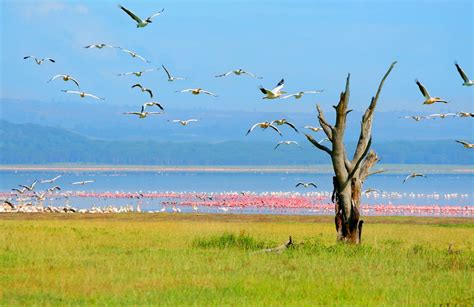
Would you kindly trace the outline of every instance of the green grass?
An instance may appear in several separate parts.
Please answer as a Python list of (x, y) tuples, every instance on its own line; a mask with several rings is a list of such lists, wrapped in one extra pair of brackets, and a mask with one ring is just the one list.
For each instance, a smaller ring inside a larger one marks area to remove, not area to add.
[[(453, 219), (382, 217), (365, 217), (363, 244), (359, 246), (348, 246), (335, 243), (335, 232), (331, 217), (291, 216), (187, 215), (157, 214), (103, 215), (57, 215), (1, 214), (0, 219), (0, 305), (117, 305), (143, 304), (178, 305), (311, 305), (317, 304), (374, 305), (452, 304), (474, 305), (473, 261), (474, 232), (472, 219)], [(262, 249), (284, 243), (291, 234), (296, 245), (280, 254), (256, 252)], [(451, 242), (454, 252), (447, 252)]]

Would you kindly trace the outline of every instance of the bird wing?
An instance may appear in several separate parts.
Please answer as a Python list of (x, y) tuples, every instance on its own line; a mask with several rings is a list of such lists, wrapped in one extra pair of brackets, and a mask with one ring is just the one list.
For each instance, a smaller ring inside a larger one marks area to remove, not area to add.
[(276, 87), (271, 91), (274, 93), (279, 92), (284, 86), (284, 79), (281, 79), (278, 83)]
[(228, 72), (223, 74), (217, 75), (214, 77), (225, 77), (231, 74), (233, 72), (231, 71)]
[(261, 124), (262, 123), (257, 123), (255, 124), (247, 131), (246, 135), (247, 135), (252, 132), (255, 128)]
[(189, 123), (190, 122), (196, 122), (199, 120), (197, 119), (189, 119), (185, 121)]
[(49, 80), (46, 82), (48, 83), (60, 77), (64, 77), (65, 76), (60, 74), (58, 75), (57, 75), (53, 77)]
[(297, 187), (301, 185), (304, 185), (304, 183), (300, 182), (298, 183), (297, 183), (295, 187)]
[(307, 185), (315, 186), (313, 187), (317, 188), (317, 185), (312, 182)]
[(36, 57), (31, 55), (27, 56), (24, 56), (23, 59), (33, 58), (36, 59)]
[(162, 10), (158, 12), (147, 18), (147, 20), (150, 20), (160, 15), (164, 12), (164, 7)]
[(92, 183), (96, 181), (94, 180), (86, 180), (88, 181), (84, 181), (84, 183)]
[(147, 106), (151, 106), (155, 105), (156, 106), (162, 110), (164, 111), (164, 109), (160, 103), (156, 102), (151, 102), (150, 104), (150, 101), (147, 105)]
[(141, 23), (142, 22), (141, 18), (140, 18), (132, 12), (126, 8), (120, 5), (118, 6), (125, 12), (133, 19), (138, 23)]
[(61, 90), (66, 93), (77, 94), (81, 94), (81, 92), (77, 91), (65, 90)]
[(152, 71), (159, 70), (159, 68), (150, 68), (152, 69), (147, 69), (142, 72), (148, 72)]
[(130, 87), (132, 88), (138, 87), (143, 90), (143, 88), (141, 84), (138, 83), (133, 85)]
[(162, 112), (147, 112), (148, 115), (153, 115), (164, 114)]
[(470, 144), (465, 141), (459, 140), (454, 140), (457, 142), (464, 145), (467, 145)]
[(274, 150), (278, 148), (278, 147), (283, 143), (285, 142), (282, 141), (278, 142), (274, 148)]
[(268, 126), (273, 129), (277, 132), (278, 132), (281, 137), (282, 135), (282, 134), (278, 128), (271, 124)]
[(211, 92), (205, 90), (201, 90), (201, 92), (215, 97), (217, 97), (219, 96)]
[(150, 94), (150, 98), (153, 98), (153, 94), (151, 89), (146, 89), (144, 90)]
[(134, 72), (128, 72), (126, 73), (121, 73), (117, 74), (118, 76), (129, 75), (134, 74)]
[(103, 98), (96, 96), (92, 94), (85, 93), (84, 96), (88, 96), (92, 98), (94, 98), (100, 100), (105, 100), (105, 98)]
[(306, 91), (305, 91), (302, 93), (309, 94), (315, 94), (323, 92), (324, 91), (323, 89), (321, 90)]
[(125, 112), (121, 114), (139, 115), (142, 115), (143, 111), (141, 112)]
[(56, 61), (54, 59), (50, 58), (45, 58), (51, 62), (55, 63)]
[(162, 64), (162, 67), (165, 71), (168, 77), (168, 79), (172, 79), (172, 77), (167, 68)]
[(178, 92), (183, 92), (181, 93), (185, 92), (189, 92), (195, 90), (193, 89), (183, 89), (185, 90), (177, 91)]
[(281, 97), (281, 99), (285, 99), (296, 96), (298, 94), (291, 94), (289, 95), (288, 95)]
[(408, 175), (403, 181), (403, 183), (404, 183), (413, 176), (412, 175), (413, 174)]
[(431, 97), (430, 95), (424, 86), (417, 80), (416, 81), (417, 86), (418, 84), (419, 89), (425, 98), (428, 99)]
[(259, 77), (258, 77), (254, 74), (247, 71), (242, 70), (242, 74), (246, 74), (252, 77), (257, 78), (261, 78)]
[(469, 78), (468, 77), (462, 69), (458, 64), (458, 63), (455, 62), (455, 67), (456, 65), (457, 70), (462, 78), (465, 82), (469, 82)]
[(79, 82), (74, 78), (73, 77), (69, 77), (69, 79), (75, 83), (78, 88), (80, 88)]
[(287, 122), (283, 123), (289, 126), (293, 129), (294, 129), (298, 134), (299, 132), (295, 126), (291, 123), (289, 122)]
[(135, 58), (136, 57), (147, 63), (152, 63), (148, 60), (147, 60), (143, 57), (137, 54), (135, 54)]
[(267, 95), (269, 91), (261, 86), (259, 88), (262, 93), (266, 95)]

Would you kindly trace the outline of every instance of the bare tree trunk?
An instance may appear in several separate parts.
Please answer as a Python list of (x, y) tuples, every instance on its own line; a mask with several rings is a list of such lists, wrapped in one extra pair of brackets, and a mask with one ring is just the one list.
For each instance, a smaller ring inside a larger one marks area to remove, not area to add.
[(374, 151), (369, 152), (372, 139), (371, 135), (372, 123), (374, 112), (381, 90), (386, 79), (397, 62), (393, 62), (379, 84), (378, 89), (369, 106), (362, 117), (360, 134), (357, 146), (353, 156), (352, 161), (348, 159), (343, 139), (346, 126), (346, 122), (347, 114), (352, 111), (347, 109), (349, 101), (350, 91), (350, 74), (346, 80), (345, 91), (341, 93), (339, 103), (334, 107), (336, 111), (336, 124), (333, 126), (326, 121), (322, 109), (317, 104), (318, 118), (319, 122), (324, 132), (332, 144), (332, 148), (320, 144), (315, 140), (310, 135), (306, 134), (307, 139), (316, 147), (330, 155), (335, 175), (333, 178), (333, 194), (331, 198), (335, 205), (335, 222), (337, 234), (337, 240), (339, 241), (357, 244), (361, 243), (363, 220), (360, 220), (360, 203), (363, 183), (367, 177), (380, 171), (370, 173), (370, 170), (379, 160)]

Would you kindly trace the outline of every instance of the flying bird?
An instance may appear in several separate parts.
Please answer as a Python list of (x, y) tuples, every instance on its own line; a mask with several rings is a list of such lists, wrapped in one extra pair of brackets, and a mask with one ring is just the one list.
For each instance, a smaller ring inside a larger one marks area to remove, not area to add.
[(136, 87), (140, 88), (142, 92), (148, 92), (150, 96), (150, 98), (153, 98), (153, 93), (151, 89), (146, 88), (141, 85), (141, 84), (138, 83), (133, 85), (132, 84), (131, 88), (136, 88)]
[(380, 190), (376, 189), (370, 188), (362, 192), (365, 194), (368, 194), (372, 192), (377, 192)]
[(310, 186), (314, 186), (312, 187), (317, 188), (316, 184), (313, 182), (306, 183), (300, 182), (294, 187), (304, 186), (302, 187), (307, 188)]
[(278, 142), (274, 148), (274, 150), (278, 148), (279, 146), (283, 144), (288, 145), (294, 144), (298, 146), (298, 147), (300, 146), (298, 142), (294, 141), (282, 141)]
[(87, 180), (85, 181), (81, 181), (70, 183), (73, 185), (84, 185), (86, 184), (93, 183), (96, 181), (94, 180)]
[(247, 135), (253, 131), (256, 127), (259, 127), (263, 129), (264, 130), (268, 128), (271, 128), (277, 132), (280, 136), (282, 135), (279, 129), (276, 127), (270, 122), (260, 122), (255, 124), (247, 131), (246, 135)]
[(271, 124), (275, 124), (279, 126), (283, 125), (287, 125), (291, 127), (295, 132), (299, 133), (299, 132), (295, 126), (295, 125), (289, 122), (285, 119), (281, 119), (277, 120), (273, 120), (271, 123)]
[(14, 209), (14, 205), (10, 202), (6, 200), (3, 200), (3, 205), (7, 205), (11, 208), (9, 209)]
[(133, 19), (137, 22), (136, 27), (138, 28), (142, 28), (146, 26), (150, 23), (152, 23), (152, 19), (162, 14), (164, 10), (165, 9), (163, 9), (157, 13), (156, 13), (145, 19), (144, 20), (139, 17), (136, 15), (131, 11), (124, 7), (120, 5), (118, 6)]
[(474, 80), (470, 80), (463, 70), (462, 69), (458, 64), (459, 63), (455, 62), (455, 65), (458, 72), (463, 80), (464, 81), (462, 85), (465, 86), (473, 86), (474, 84)]
[(250, 76), (254, 78), (262, 79), (262, 77), (259, 77), (252, 73), (246, 71), (242, 69), (235, 69), (237, 70), (232, 70), (228, 72), (223, 74), (217, 75), (214, 77), (225, 77), (231, 75), (229, 74), (233, 74), (239, 76), (245, 74)]
[(171, 75), (171, 74), (166, 67), (162, 64), (162, 67), (166, 73), (168, 78), (168, 81), (171, 82), (177, 80), (183, 80), (186, 78), (180, 77), (175, 77)]
[(318, 132), (319, 131), (323, 129), (321, 127), (305, 126), (303, 127), (306, 129), (308, 129), (314, 132)]
[(57, 180), (63, 176), (61, 175), (59, 175), (55, 177), (54, 178), (40, 181), (40, 183), (53, 183)]
[(143, 73), (152, 71), (159, 70), (159, 68), (155, 68), (151, 69), (148, 69), (140, 71), (134, 72), (120, 73), (116, 75), (120, 76), (127, 75), (132, 75), (132, 74), (138, 77), (141, 77)]
[(18, 194), (22, 194), (26, 192), (27, 189), (25, 188), (20, 189), (14, 188), (13, 187), (12, 191), (16, 191)]
[(418, 121), (416, 122), (423, 120), (421, 119), (426, 119), (429, 117), (423, 116), (403, 116), (400, 118), (414, 119), (412, 120)]
[(38, 180), (35, 180), (32, 184), (28, 186), (29, 185), (18, 185), (21, 187), (29, 191), (34, 191), (32, 190), (36, 187), (35, 186), (38, 182)]
[(197, 119), (192, 119), (184, 120), (180, 120), (176, 119), (178, 120), (171, 120), (171, 122), (176, 123), (178, 123), (182, 125), (182, 126), (186, 126), (191, 122), (196, 122), (199, 120)]
[(438, 117), (443, 119), (450, 116), (456, 116), (456, 114), (454, 113), (446, 113), (444, 114), (432, 114), (427, 117), (431, 118), (435, 118)]
[(146, 107), (156, 106), (163, 111), (164, 111), (164, 109), (160, 103), (153, 101), (151, 102), (147, 102), (142, 105), (142, 111), (144, 111)]
[(151, 63), (151, 62), (145, 59), (145, 58), (134, 52), (120, 47), (115, 47), (128, 54), (132, 57), (135, 58), (137, 58), (147, 63)]
[(46, 82), (48, 83), (58, 78), (62, 78), (64, 82), (70, 81), (74, 82), (79, 89), (80, 87), (79, 83), (75, 78), (71, 77), (73, 76), (60, 74), (55, 76), (54, 76), (49, 80)]
[(424, 174), (418, 173), (412, 173), (406, 177), (403, 181), (404, 184), (408, 179), (418, 177), (423, 177), (427, 178), (426, 177)]
[(48, 189), (48, 191), (52, 193), (56, 191), (60, 191), (61, 189), (62, 188), (58, 186), (54, 186), (54, 187)]
[(83, 47), (89, 49), (93, 48), (96, 48), (101, 49), (106, 47), (109, 48), (116, 48), (116, 47), (102, 43), (98, 44), (93, 44), (86, 46)]
[(31, 55), (23, 57), (23, 59), (26, 59), (31, 58), (35, 60), (36, 64), (40, 65), (44, 63), (46, 61), (44, 60), (49, 60), (50, 62), (55, 63), (56, 61), (54, 59), (50, 58), (45, 58), (39, 59), (34, 56)]
[(140, 112), (124, 112), (123, 114), (131, 115), (135, 115), (140, 116), (138, 117), (142, 119), (145, 118), (149, 115), (155, 115), (164, 114), (161, 112), (150, 112), (142, 111)]
[(419, 81), (420, 80), (415, 80), (416, 84), (418, 85), (419, 89), (423, 95), (425, 99), (426, 100), (422, 103), (425, 104), (433, 104), (437, 102), (448, 103), (447, 101), (439, 97), (431, 97), (427, 90), (426, 89)]
[(284, 79), (281, 79), (276, 86), (276, 87), (271, 90), (266, 89), (261, 86), (259, 88), (262, 93), (266, 95), (266, 96), (261, 99), (275, 99), (280, 97), (281, 95), (287, 93), (281, 90), (284, 86)]
[(87, 96), (96, 99), (101, 100), (105, 100), (105, 98), (103, 98), (96, 96), (92, 94), (87, 93), (80, 91), (75, 91), (65, 90), (61, 90), (64, 92), (70, 94), (77, 94), (82, 98), (86, 97)]
[(202, 93), (213, 96), (213, 97), (217, 97), (219, 96), (211, 92), (204, 90), (200, 88), (196, 88), (194, 89), (185, 89), (180, 91), (176, 91), (179, 92), (183, 93), (186, 92), (190, 92), (194, 95), (200, 95), (198, 94)]
[(457, 143), (463, 144), (465, 148), (474, 148), (474, 143), (469, 143), (466, 141), (460, 140), (456, 140)]
[(306, 94), (315, 94), (323, 92), (325, 90), (316, 90), (314, 91), (302, 91), (292, 94), (281, 97), (281, 99), (286, 99), (292, 97), (296, 98), (294, 99), (299, 99), (303, 97)]
[(474, 113), (468, 112), (458, 112), (457, 115), (459, 117), (474, 117)]

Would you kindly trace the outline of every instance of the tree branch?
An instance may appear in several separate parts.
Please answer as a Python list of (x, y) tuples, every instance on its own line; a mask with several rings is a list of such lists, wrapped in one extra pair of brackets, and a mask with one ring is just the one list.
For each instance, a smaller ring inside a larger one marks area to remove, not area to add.
[(359, 167), (362, 162), (364, 157), (367, 155), (371, 145), (372, 139), (373, 138), (370, 138), (364, 151), (364, 152), (361, 157), (356, 163), (350, 172), (347, 179), (341, 189), (344, 189), (346, 185), (350, 182), (354, 176), (354, 174), (358, 171)]
[(380, 83), (375, 96), (371, 98), (371, 102), (369, 106), (362, 117), (360, 134), (358, 142), (352, 161), (352, 163), (360, 159), (371, 134), (373, 113), (377, 104), (379, 96), (385, 81), (397, 62), (395, 60), (391, 65), (383, 77)]
[(323, 111), (319, 105), (317, 105), (318, 117), (318, 118), (320, 125), (330, 141), (332, 141), (333, 135), (333, 129), (334, 129), (325, 119)]
[[(376, 163), (380, 160), (377, 155), (374, 151), (370, 151), (367, 155), (360, 169), (359, 176), (360, 179), (363, 183), (367, 177), (371, 175), (370, 170)], [(374, 172), (374, 174), (376, 173), (378, 172)]]
[(318, 143), (313, 137), (307, 134), (305, 134), (305, 135), (310, 142), (316, 147), (321, 150), (327, 152), (331, 157), (332, 155), (332, 151), (327, 147)]

